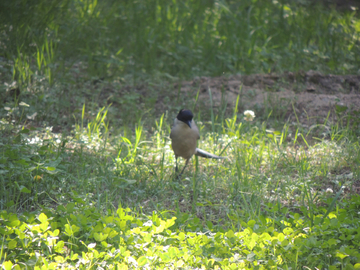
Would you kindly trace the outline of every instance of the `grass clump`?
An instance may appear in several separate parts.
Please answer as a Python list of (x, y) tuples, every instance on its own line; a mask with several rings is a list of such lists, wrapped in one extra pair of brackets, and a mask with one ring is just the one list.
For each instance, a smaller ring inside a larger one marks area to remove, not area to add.
[(358, 49), (359, 27), (356, 11), (340, 13), (321, 5), (308, 2), (296, 3), (292, 1), (210, 1), (206, 2), (180, 1), (115, 2), (107, 1), (40, 1), (36, 5), (29, 1), (15, 1), (3, 4), (1, 29), (2, 41), (0, 48), (0, 54), (7, 63), (2, 67), (10, 71), (13, 78), (25, 84), (31, 83), (36, 76), (45, 75), (50, 84), (55, 82), (56, 77), (71, 81), (67, 73), (85, 69), (91, 78), (116, 78), (130, 75), (135, 80), (145, 74), (159, 76), (183, 78), (207, 75), (214, 76), (237, 73), (245, 74), (307, 70), (311, 69), (329, 73), (358, 73), (359, 53)]

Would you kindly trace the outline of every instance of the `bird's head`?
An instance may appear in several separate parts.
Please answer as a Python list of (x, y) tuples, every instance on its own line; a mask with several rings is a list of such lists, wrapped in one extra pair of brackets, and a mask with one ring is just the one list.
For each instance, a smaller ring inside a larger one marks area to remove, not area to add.
[(191, 122), (193, 118), (193, 115), (191, 111), (186, 109), (181, 109), (178, 114), (177, 117), (178, 120), (183, 122), (186, 123), (191, 129)]

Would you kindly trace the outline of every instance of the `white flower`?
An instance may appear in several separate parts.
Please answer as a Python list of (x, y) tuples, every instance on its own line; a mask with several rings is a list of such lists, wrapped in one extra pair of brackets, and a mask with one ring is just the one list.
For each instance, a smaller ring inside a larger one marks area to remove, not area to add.
[(251, 110), (246, 110), (245, 112), (244, 110), (245, 120), (248, 121), (252, 121), (255, 117), (255, 113)]
[(325, 192), (328, 194), (332, 194), (333, 192), (334, 191), (330, 188), (327, 188)]
[(20, 102), (19, 105), (19, 106), (30, 107), (30, 105), (29, 105), (24, 102)]

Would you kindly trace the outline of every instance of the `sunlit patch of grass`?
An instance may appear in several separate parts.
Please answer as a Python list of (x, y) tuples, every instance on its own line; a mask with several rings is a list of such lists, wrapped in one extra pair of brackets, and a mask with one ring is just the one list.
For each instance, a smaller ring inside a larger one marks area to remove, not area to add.
[[(157, 120), (155, 132), (151, 135), (143, 136), (141, 121), (135, 126), (132, 134), (108, 134), (112, 128), (106, 120), (108, 109), (103, 108), (89, 120), (85, 120), (86, 110), (83, 105), (82, 117), (76, 125), (72, 136), (67, 135), (53, 134), (49, 128), (32, 131), (25, 128), (17, 137), (18, 143), (31, 146), (35, 152), (41, 151), (38, 159), (66, 168), (66, 172), (54, 167), (54, 178), (47, 168), (54, 166), (37, 165), (36, 173), (32, 177), (46, 173), (50, 177), (52, 185), (57, 186), (56, 181), (58, 172), (68, 179), (78, 179), (70, 185), (64, 183), (61, 189), (66, 192), (82, 187), (83, 192), (91, 194), (101, 202), (105, 200), (108, 204), (117, 205), (120, 199), (122, 204), (134, 207), (141, 207), (146, 211), (151, 211), (155, 208), (170, 207), (174, 212), (178, 209), (190, 209), (206, 216), (214, 216), (222, 211), (224, 220), (229, 210), (236, 206), (248, 213), (259, 215), (263, 203), (280, 201), (286, 205), (295, 207), (306, 203), (304, 196), (309, 192), (324, 194), (327, 188), (337, 189), (344, 187), (350, 190), (351, 183), (358, 173), (357, 161), (359, 157), (354, 150), (357, 146), (345, 140), (341, 143), (326, 140), (307, 146), (288, 139), (290, 135), (285, 127), (282, 132), (268, 131), (265, 124), (256, 121), (233, 125), (234, 119), (225, 119), (229, 127), (223, 129), (224, 134), (204, 133), (198, 145), (203, 149), (229, 158), (222, 161), (194, 158), (180, 181), (174, 179), (174, 165), (175, 161), (168, 136), (169, 126), (164, 120), (164, 116)], [(201, 209), (207, 209), (208, 213), (204, 213)], [(208, 125), (199, 123), (199, 127)], [(26, 166), (33, 166), (28, 161)], [(337, 177), (343, 174), (347, 177)]]

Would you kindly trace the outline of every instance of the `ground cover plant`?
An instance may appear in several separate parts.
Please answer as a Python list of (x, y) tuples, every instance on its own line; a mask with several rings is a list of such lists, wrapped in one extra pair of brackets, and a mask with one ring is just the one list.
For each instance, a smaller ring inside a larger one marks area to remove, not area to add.
[[(206, 84), (203, 76), (221, 76), (224, 81), (232, 74), (274, 73), (291, 75), (293, 92), (315, 91), (313, 77), (300, 75), (311, 69), (324, 76), (329, 73), (359, 75), (359, 22), (356, 6), (339, 11), (335, 7), (303, 1), (156, 1), (135, 2), (65, 0), (61, 1), (9, 1), (0, 4), (0, 120), (0, 264), (3, 269), (322, 269), (360, 269), (360, 181), (359, 110), (339, 102), (311, 125), (304, 125), (304, 115), (295, 104), (274, 98), (289, 82), (279, 75), (277, 83), (268, 83), (265, 90), (269, 94), (265, 104), (254, 106), (255, 118), (244, 115), (246, 104), (259, 93), (254, 84), (239, 84), (231, 96), (225, 84)], [(175, 114), (183, 107), (193, 110), (202, 137), (199, 143), (204, 150), (229, 157), (222, 161), (193, 158), (181, 179), (174, 177), (175, 160), (170, 144), (169, 134)], [(339, 78), (339, 94), (359, 92), (357, 79)]]

